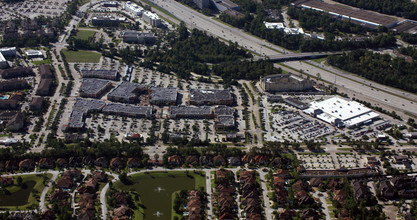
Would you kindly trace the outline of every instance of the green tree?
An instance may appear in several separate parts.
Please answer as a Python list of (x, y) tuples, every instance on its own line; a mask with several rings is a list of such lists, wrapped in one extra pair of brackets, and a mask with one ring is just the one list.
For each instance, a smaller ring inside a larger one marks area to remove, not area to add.
[(189, 33), (187, 27), (186, 27), (184, 22), (181, 22), (180, 25), (179, 29), (178, 27), (179, 36), (179, 40), (181, 41), (185, 40), (189, 37)]

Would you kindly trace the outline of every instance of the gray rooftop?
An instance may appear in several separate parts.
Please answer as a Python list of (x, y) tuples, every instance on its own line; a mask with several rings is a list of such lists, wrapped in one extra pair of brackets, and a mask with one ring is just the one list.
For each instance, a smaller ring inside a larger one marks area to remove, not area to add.
[(120, 33), (121, 37), (155, 37), (155, 34), (153, 33), (147, 33), (135, 31), (123, 31)]
[(73, 108), (73, 110), (70, 116), (68, 126), (72, 128), (82, 128), (84, 125), (83, 118), (84, 120), (84, 115), (91, 111), (98, 111), (102, 109), (105, 105), (105, 101), (93, 100), (87, 99), (77, 98)]
[(170, 115), (206, 115), (211, 114), (211, 107), (207, 106), (194, 107), (190, 106), (172, 106), (170, 109)]
[(235, 126), (235, 121), (234, 116), (224, 115), (220, 116), (217, 117), (216, 125), (219, 125), (227, 127)]
[(84, 125), (83, 119), (84, 113), (83, 111), (76, 109), (75, 109), (71, 112), (70, 119), (68, 125), (69, 127), (74, 128), (82, 128)]
[(102, 69), (96, 70), (91, 70), (83, 69), (82, 71), (81, 69), (82, 77), (85, 78), (106, 78), (104, 79), (111, 78), (116, 78), (117, 76), (117, 70), (106, 70)]
[(137, 83), (123, 82), (117, 86), (114, 90), (110, 92), (108, 96), (109, 96), (126, 99), (138, 97), (137, 96), (136, 92), (146, 89), (146, 86)]
[(131, 115), (148, 117), (148, 116), (152, 115), (152, 107), (150, 106), (139, 106), (122, 104), (110, 103), (112, 104), (107, 104), (103, 109), (103, 113), (114, 114), (126, 114)]
[(194, 101), (199, 102), (203, 101), (204, 102), (216, 102), (222, 100), (228, 100), (232, 99), (232, 96), (230, 90), (226, 90), (208, 89), (190, 89), (190, 101)]
[(80, 93), (84, 93), (90, 95), (98, 94), (100, 92), (106, 87), (110, 86), (111, 84), (112, 83), (108, 80), (97, 79), (91, 78), (85, 78), (87, 79), (83, 79), (82, 84), (80, 89)]
[(233, 115), (235, 111), (234, 109), (228, 106), (223, 105), (219, 105), (214, 108), (214, 114), (219, 115)]
[(105, 102), (103, 101), (98, 100), (90, 99), (77, 98), (73, 109), (76, 109), (86, 111), (98, 111), (102, 109), (105, 105)]
[(168, 88), (158, 88), (154, 87), (156, 88), (152, 88), (151, 99), (152, 102), (175, 102), (177, 99), (177, 94), (178, 96), (177, 89), (178, 88), (172, 88), (174, 87)]

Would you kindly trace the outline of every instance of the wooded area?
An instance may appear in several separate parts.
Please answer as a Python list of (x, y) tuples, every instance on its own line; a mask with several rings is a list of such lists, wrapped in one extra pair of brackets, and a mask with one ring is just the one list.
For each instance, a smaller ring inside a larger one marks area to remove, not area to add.
[(154, 63), (159, 62), (158, 70), (165, 73), (175, 72), (180, 78), (189, 79), (191, 71), (202, 75), (208, 75), (210, 71), (206, 63), (217, 63), (231, 61), (237, 61), (241, 59), (253, 57), (248, 52), (238, 47), (237, 43), (230, 42), (226, 44), (218, 39), (207, 35), (202, 31), (195, 29), (193, 29), (190, 36), (183, 24), (178, 31), (178, 37), (171, 35), (168, 40), (170, 46), (157, 47), (147, 52), (146, 60)]
[(370, 80), (386, 85), (398, 88), (415, 93), (417, 92), (417, 61), (408, 62), (403, 58), (393, 58), (388, 54), (381, 54), (366, 50), (357, 50), (337, 56), (334, 55), (327, 58), (328, 63), (344, 70), (358, 74)]
[(283, 73), (281, 69), (274, 68), (272, 63), (262, 60), (257, 61), (248, 61), (232, 62), (228, 62), (216, 65), (212, 69), (214, 74), (221, 76), (226, 83), (230, 82), (234, 80), (242, 79), (255, 80), (259, 80), (259, 77), (272, 74), (278, 74)]
[[(253, 8), (248, 6), (249, 8), (245, 10), (246, 6), (242, 6), (242, 11), (246, 16), (243, 18), (237, 18), (223, 13), (219, 16), (221, 20), (236, 27), (243, 29), (248, 32), (272, 43), (286, 48), (292, 50), (299, 50), (303, 52), (320, 51), (352, 50), (363, 48), (371, 48), (390, 47), (395, 45), (396, 39), (391, 33), (387, 34), (379, 34), (370, 38), (358, 41), (356, 40), (335, 40), (330, 38), (325, 40), (307, 38), (302, 35), (293, 35), (285, 34), (283, 31), (274, 29), (267, 29), (263, 22), (271, 19), (266, 16), (263, 6), (260, 4), (256, 4), (256, 16), (249, 13), (253, 13)], [(316, 20), (315, 16), (303, 19), (307, 19)]]

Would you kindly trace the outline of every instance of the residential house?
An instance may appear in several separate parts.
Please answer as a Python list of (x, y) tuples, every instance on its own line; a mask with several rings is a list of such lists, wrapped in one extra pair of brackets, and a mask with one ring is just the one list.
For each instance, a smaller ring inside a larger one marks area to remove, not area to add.
[(307, 190), (307, 185), (301, 180), (299, 180), (293, 184), (292, 187), (294, 191), (303, 191)]
[(193, 167), (198, 165), (199, 164), (199, 160), (198, 156), (194, 155), (190, 155), (186, 157), (185, 163), (188, 164)]
[(116, 168), (120, 169), (124, 167), (125, 166), (125, 162), (122, 158), (118, 157), (114, 157), (116, 158), (111, 159), (110, 164), (111, 168), (116, 169)]
[(66, 168), (68, 164), (68, 162), (66, 158), (58, 158), (56, 161), (56, 165), (60, 168)]
[(54, 212), (51, 210), (45, 210), (41, 213), (40, 218), (43, 220), (55, 220), (56, 217)]
[(285, 178), (290, 178), (290, 174), (287, 170), (279, 169), (278, 169), (274, 175), (273, 173), (273, 176), (277, 176)]
[(18, 169), (18, 167), (19, 167), (17, 162), (13, 160), (9, 160), (5, 162), (5, 170), (8, 171), (13, 171)]
[(242, 158), (242, 163), (247, 164), (254, 164), (256, 162), (253, 156), (249, 154), (245, 154)]
[(94, 206), (94, 202), (93, 195), (91, 194), (81, 194), (80, 196), (79, 203), (79, 207), (83, 207), (83, 209), (90, 209), (94, 210), (95, 209)]
[(70, 196), (68, 192), (64, 191), (60, 188), (56, 189), (55, 190), (49, 197), (49, 201), (53, 203), (54, 202), (65, 200), (69, 198)]
[(353, 190), (354, 196), (357, 202), (363, 201), (366, 203), (370, 202), (372, 195), (369, 189), (366, 184), (361, 181), (357, 180), (353, 180), (352, 183)]
[(39, 168), (42, 169), (50, 169), (54, 168), (54, 162), (52, 158), (41, 158), (38, 163), (39, 163)]
[(206, 166), (211, 166), (213, 165), (212, 158), (209, 156), (200, 156), (199, 161), (199, 162), (201, 166), (208, 165)]
[(182, 164), (182, 160), (181, 156), (177, 155), (171, 155), (173, 156), (169, 156), (168, 159), (168, 163), (173, 166), (181, 166)]
[(125, 205), (121, 205), (121, 206), (113, 210), (113, 219), (129, 219), (129, 217), (133, 212), (130, 208)]
[(304, 219), (312, 220), (316, 220), (320, 219), (319, 213), (316, 211), (312, 209), (306, 209), (301, 212), (301, 218)]
[(9, 177), (0, 177), (0, 186), (4, 187), (7, 186), (12, 185), (14, 183), (13, 178)]
[(214, 165), (219, 166), (221, 166), (219, 165), (223, 166), (227, 163), (226, 162), (225, 158), (221, 155), (220, 154), (216, 156), (213, 158), (213, 161)]
[[(77, 216), (77, 219), (80, 220), (95, 220), (96, 218), (95, 214), (95, 210), (94, 209), (82, 208), (79, 212)], [(87, 195), (86, 193), (85, 195)]]
[(320, 187), (318, 186), (322, 185), (323, 181), (321, 178), (311, 178), (309, 182), (311, 187)]
[(293, 218), (296, 214), (296, 212), (292, 210), (285, 209), (281, 211), (279, 215), (279, 219), (282, 220), (292, 220)]
[(26, 159), (22, 160), (19, 164), (19, 168), (22, 170), (33, 170), (35, 167), (35, 162), (31, 159)]
[(65, 171), (64, 171), (63, 175), (64, 177), (67, 176), (71, 178), (77, 178), (81, 176), (82, 176), (82, 172), (79, 170), (67, 170)]
[(269, 156), (265, 155), (256, 155), (255, 157), (255, 161), (257, 165), (262, 166), (268, 165), (270, 161), (269, 160)]
[(94, 162), (95, 167), (96, 166), (105, 168), (108, 167), (109, 162), (108, 162), (107, 158), (103, 157), (101, 157), (97, 158)]
[(228, 159), (228, 163), (233, 166), (239, 166), (241, 165), (241, 161), (240, 157), (234, 156), (236, 157), (229, 157)]
[(395, 190), (393, 186), (392, 185), (389, 180), (382, 180), (384, 181), (380, 181), (379, 186), (379, 190), (381, 194), (381, 196), (387, 199), (393, 199), (395, 196)]
[(63, 176), (63, 177), (59, 179), (56, 183), (56, 187), (63, 189), (68, 189), (72, 188), (75, 184), (73, 178), (72, 178), (69, 176)]
[(128, 159), (127, 164), (129, 168), (137, 168), (142, 166), (142, 162), (140, 158), (138, 157), (131, 157), (129, 158)]
[(101, 182), (105, 182), (107, 178), (107, 173), (106, 175), (105, 171), (96, 170), (92, 172), (93, 177), (96, 181)]
[(342, 190), (337, 190), (337, 189), (333, 191), (333, 200), (337, 201), (342, 207), (345, 206), (346, 202), (347, 194)]
[(280, 157), (276, 157), (271, 161), (270, 165), (273, 167), (279, 167), (282, 163), (282, 159)]

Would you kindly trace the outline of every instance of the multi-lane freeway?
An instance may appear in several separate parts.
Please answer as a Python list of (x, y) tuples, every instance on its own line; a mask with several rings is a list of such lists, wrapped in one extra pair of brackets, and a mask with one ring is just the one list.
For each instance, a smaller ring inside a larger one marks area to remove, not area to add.
[[(389, 106), (393, 109), (406, 111), (417, 116), (417, 95), (392, 88), (355, 76), (355, 75), (342, 72), (330, 67), (322, 66), (319, 64), (313, 65), (310, 63), (295, 61), (284, 63), (288, 66), (296, 70), (301, 70), (304, 74), (308, 74), (316, 78), (318, 72), (322, 80), (333, 83), (340, 88), (351, 91), (366, 97), (368, 99), (381, 104)], [(237, 42), (241, 46), (262, 56), (273, 57), (283, 53), (292, 53), (292, 52), (249, 34), (237, 28), (232, 27), (200, 13), (173, 0), (150, 0), (155, 4), (164, 9), (173, 15), (178, 19), (183, 21), (188, 27), (201, 29), (212, 35), (227, 41)], [(165, 17), (169, 17), (165, 14), (160, 14)]]

